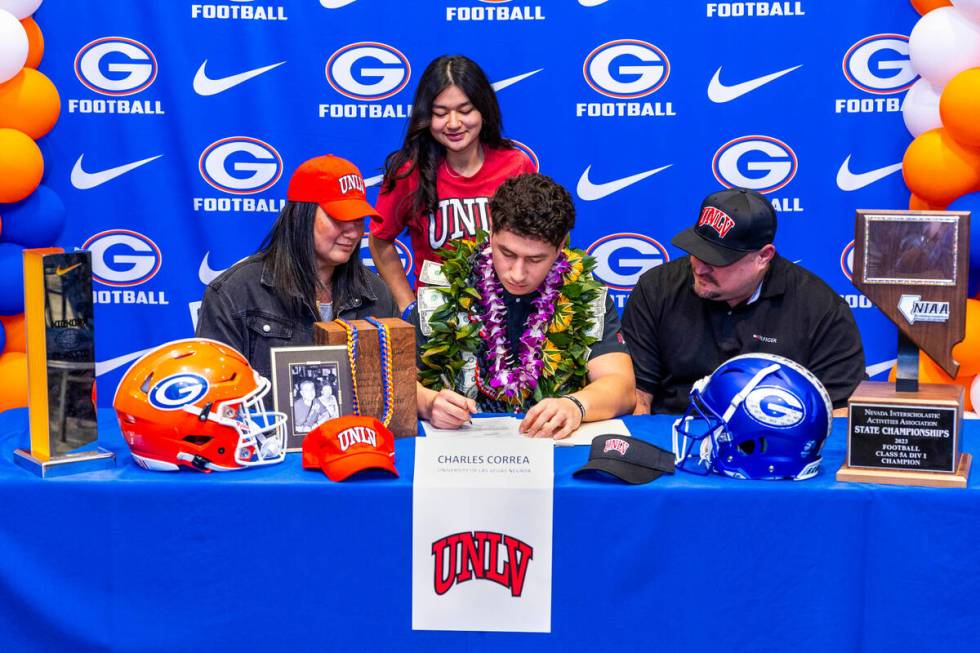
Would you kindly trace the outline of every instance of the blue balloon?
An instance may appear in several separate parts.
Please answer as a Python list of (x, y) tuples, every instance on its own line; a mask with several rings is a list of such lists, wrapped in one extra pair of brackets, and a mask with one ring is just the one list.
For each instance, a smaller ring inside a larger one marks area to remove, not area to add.
[(55, 192), (45, 185), (40, 185), (31, 195), (19, 202), (0, 206), (0, 242), (14, 243), (29, 248), (52, 246), (61, 235), (66, 223), (66, 211), (63, 202)]
[(16, 315), (22, 313), (24, 309), (23, 257), (23, 247), (10, 243), (0, 243), (0, 315)]

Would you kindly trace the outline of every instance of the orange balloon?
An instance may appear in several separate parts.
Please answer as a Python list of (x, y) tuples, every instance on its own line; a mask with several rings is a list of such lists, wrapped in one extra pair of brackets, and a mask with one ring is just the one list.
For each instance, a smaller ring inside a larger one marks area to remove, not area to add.
[(0, 128), (5, 127), (20, 130), (35, 140), (44, 136), (52, 129), (60, 114), (60, 97), (53, 83), (42, 73), (29, 68), (23, 68), (18, 74), (8, 81), (0, 85)]
[(20, 21), (22, 24), (28, 37), (29, 50), (25, 67), (29, 68), (36, 69), (42, 60), (44, 52), (44, 41), (42, 33), (36, 21), (33, 18), (29, 17)]
[[(949, 376), (925, 353), (920, 351), (919, 360), (919, 382), (923, 384), (954, 384), (963, 386), (965, 390), (965, 400), (964, 409), (968, 411), (972, 410), (972, 404), (969, 391), (976, 374), (963, 374), (962, 368), (955, 378)], [(897, 373), (896, 366), (893, 366), (889, 374), (888, 380), (894, 383)]]
[(980, 146), (980, 123), (977, 118), (980, 114), (980, 68), (971, 68), (959, 73), (948, 82), (941, 94), (939, 108), (943, 124), (950, 136), (963, 145), (974, 147)]
[(933, 205), (912, 193), (909, 202), (909, 210), (919, 211), (922, 210), (945, 210), (949, 206), (945, 204)]
[(980, 151), (960, 145), (942, 127), (921, 133), (907, 148), (903, 161), (903, 175), (908, 188), (917, 196), (930, 204), (947, 205), (958, 198), (980, 188)]
[(0, 314), (0, 323), (2, 323), (6, 337), (6, 343), (3, 352), (26, 352), (26, 334), (24, 313), (18, 315), (4, 316)]
[(28, 379), (26, 354), (15, 352), (0, 354), (0, 378), (4, 379), (0, 387), (0, 412), (11, 408), (26, 407), (28, 403)]
[(966, 303), (966, 326), (964, 339), (953, 347), (952, 354), (955, 360), (961, 365), (957, 376), (974, 375), (980, 374), (980, 300), (974, 299), (968, 299)]
[(30, 195), (39, 185), (43, 175), (44, 165), (41, 151), (33, 140), (21, 131), (8, 128), (0, 128), (0, 203), (11, 203), (19, 201)]
[(940, 7), (951, 6), (950, 0), (911, 0), (912, 6), (917, 10), (920, 15), (924, 15), (932, 10)]

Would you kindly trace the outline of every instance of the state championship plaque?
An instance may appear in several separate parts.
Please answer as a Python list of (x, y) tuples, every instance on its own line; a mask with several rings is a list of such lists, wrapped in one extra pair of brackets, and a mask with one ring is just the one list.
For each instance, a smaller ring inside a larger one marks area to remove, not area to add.
[(919, 350), (924, 351), (952, 377), (959, 368), (950, 351), (965, 335), (967, 255), (969, 243), (969, 212), (875, 211), (861, 210), (857, 212), (853, 284), (898, 326), (899, 336), (896, 384), (866, 381), (860, 384), (848, 401), (848, 460), (837, 473), (837, 480), (844, 481), (947, 487), (966, 487), (972, 456), (960, 451), (965, 388), (958, 385), (918, 384)]
[(65, 253), (57, 248), (24, 250), (25, 318), (27, 341), (29, 416), (31, 451), (16, 449), (14, 459), (17, 464), (43, 477), (90, 471), (114, 466), (114, 453), (96, 447), (98, 432), (94, 394), (95, 366), (91, 255), (85, 251)]

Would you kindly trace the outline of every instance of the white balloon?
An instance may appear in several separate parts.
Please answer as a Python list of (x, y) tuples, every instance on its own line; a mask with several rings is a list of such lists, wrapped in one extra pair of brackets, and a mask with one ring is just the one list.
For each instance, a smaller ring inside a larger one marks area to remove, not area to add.
[(965, 17), (975, 23), (980, 24), (980, 0), (951, 0), (951, 4)]
[(12, 14), (19, 20), (29, 17), (35, 12), (43, 0), (0, 0), (0, 10), (8, 11)]
[(926, 79), (921, 78), (909, 88), (902, 105), (902, 112), (905, 124), (912, 136), (916, 137), (926, 131), (943, 126), (939, 109), (940, 95)]
[(970, 68), (980, 66), (980, 26), (969, 21), (953, 7), (940, 7), (929, 12), (920, 18), (911, 32), (909, 43), (909, 54), (912, 67), (922, 77), (930, 81), (934, 88), (942, 88), (958, 73)]
[(980, 375), (977, 375), (974, 379), (971, 386), (970, 393), (971, 402), (972, 404), (974, 413), (980, 414)]
[(29, 45), (27, 34), (19, 20), (10, 12), (0, 9), (0, 83), (6, 82), (17, 74), (23, 67), (27, 59)]

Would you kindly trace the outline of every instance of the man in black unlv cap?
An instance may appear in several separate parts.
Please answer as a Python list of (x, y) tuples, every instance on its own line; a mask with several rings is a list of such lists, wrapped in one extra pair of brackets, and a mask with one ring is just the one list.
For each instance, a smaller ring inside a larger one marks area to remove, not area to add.
[(623, 332), (633, 359), (637, 385), (636, 414), (684, 412), (692, 384), (735, 355), (758, 352), (777, 354), (791, 359), (810, 369), (826, 387), (835, 407), (842, 407), (859, 382), (865, 378), (865, 362), (860, 337), (850, 307), (816, 275), (779, 256), (773, 243), (776, 231), (776, 214), (771, 204), (759, 192), (737, 188), (712, 193), (704, 200), (696, 225), (677, 234), (671, 243), (690, 254), (643, 273), (628, 301), (622, 319)]

